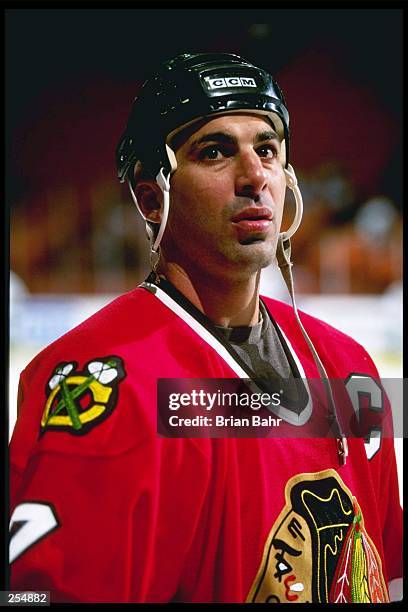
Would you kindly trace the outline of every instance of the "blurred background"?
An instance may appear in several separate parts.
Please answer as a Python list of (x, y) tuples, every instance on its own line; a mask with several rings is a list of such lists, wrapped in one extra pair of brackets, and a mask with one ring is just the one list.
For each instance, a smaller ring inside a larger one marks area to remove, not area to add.
[[(160, 9), (153, 6), (149, 9), (10, 9), (6, 11), (6, 201), (11, 217), (10, 252), (11, 278), (10, 321), (10, 431), (14, 423), (18, 374), (39, 350), (120, 293), (136, 287), (148, 273), (148, 245), (143, 224), (125, 187), (117, 182), (114, 163), (115, 147), (138, 89), (158, 63), (185, 51), (220, 51), (237, 53), (274, 73), (284, 92), (290, 113), (292, 163), (297, 173), (305, 205), (304, 221), (293, 242), (294, 274), (299, 306), (352, 335), (371, 352), (383, 377), (402, 378), (401, 352), (402, 338), (402, 195), (401, 191), (402, 63), (402, 9), (193, 9)], [(273, 267), (264, 273), (263, 292), (287, 301), (287, 293)], [(286, 224), (290, 224), (291, 199), (288, 195)]]

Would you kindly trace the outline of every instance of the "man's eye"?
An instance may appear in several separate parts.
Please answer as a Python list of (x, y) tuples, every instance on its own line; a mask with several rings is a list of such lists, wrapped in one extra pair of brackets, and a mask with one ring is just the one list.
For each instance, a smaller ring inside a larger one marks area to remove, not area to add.
[(278, 156), (279, 152), (277, 147), (273, 145), (263, 145), (257, 149), (258, 154), (260, 157), (269, 158), (273, 158)]
[(206, 147), (200, 151), (199, 156), (200, 160), (207, 160), (205, 159), (214, 160), (218, 160), (225, 156), (225, 152), (222, 151), (219, 146), (212, 145), (207, 147)]

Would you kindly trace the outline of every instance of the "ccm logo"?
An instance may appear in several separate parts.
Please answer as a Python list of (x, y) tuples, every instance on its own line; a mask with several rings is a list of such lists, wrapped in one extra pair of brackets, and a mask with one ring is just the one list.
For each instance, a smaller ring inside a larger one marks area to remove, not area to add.
[(231, 87), (256, 87), (256, 83), (254, 78), (248, 77), (235, 77), (215, 78), (205, 77), (206, 84), (209, 89), (213, 89)]

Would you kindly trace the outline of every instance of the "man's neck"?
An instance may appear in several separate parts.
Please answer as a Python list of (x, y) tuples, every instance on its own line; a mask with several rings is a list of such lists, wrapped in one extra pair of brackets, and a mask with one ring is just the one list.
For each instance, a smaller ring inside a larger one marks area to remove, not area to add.
[(225, 278), (221, 280), (205, 277), (201, 275), (194, 275), (194, 279), (182, 268), (174, 263), (166, 263), (160, 271), (179, 291), (215, 324), (225, 327), (252, 326), (259, 322), (259, 282), (260, 272), (244, 280), (228, 282)]

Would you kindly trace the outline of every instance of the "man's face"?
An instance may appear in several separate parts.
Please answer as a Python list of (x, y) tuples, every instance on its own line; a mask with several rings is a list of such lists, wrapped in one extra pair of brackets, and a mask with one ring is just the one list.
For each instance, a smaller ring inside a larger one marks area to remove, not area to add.
[(176, 153), (178, 167), (171, 179), (170, 208), (167, 226), (163, 238), (163, 253), (167, 261), (175, 261), (184, 268), (188, 267), (221, 277), (246, 278), (271, 263), (274, 257), (282, 216), (286, 182), (280, 158), (280, 142), (268, 120), (258, 116), (246, 114), (231, 114), (217, 117), (202, 125), (181, 144)]

